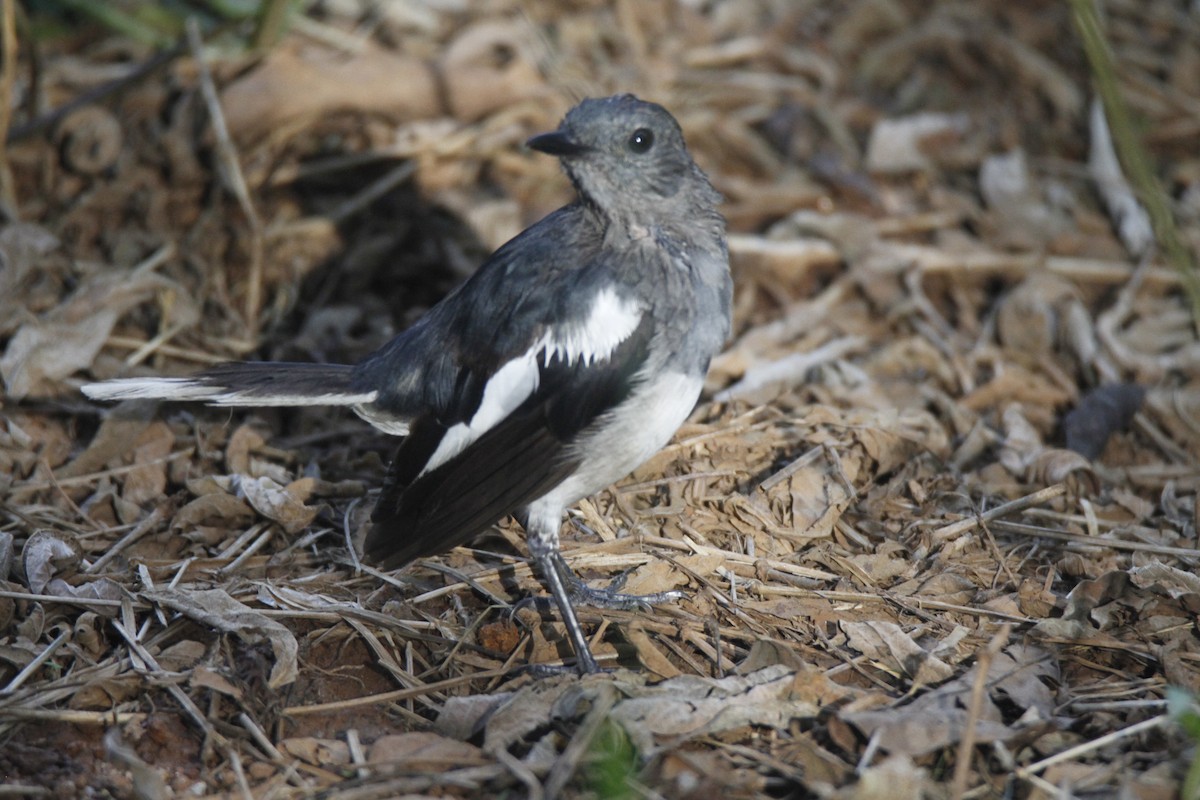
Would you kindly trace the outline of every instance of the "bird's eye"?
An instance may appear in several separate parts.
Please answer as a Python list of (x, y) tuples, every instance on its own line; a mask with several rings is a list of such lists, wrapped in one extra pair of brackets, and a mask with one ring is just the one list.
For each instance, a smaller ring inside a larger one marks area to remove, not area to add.
[(635, 153), (641, 154), (647, 152), (652, 146), (654, 142), (654, 135), (649, 129), (643, 128), (639, 128), (633, 132), (628, 143), (629, 148)]

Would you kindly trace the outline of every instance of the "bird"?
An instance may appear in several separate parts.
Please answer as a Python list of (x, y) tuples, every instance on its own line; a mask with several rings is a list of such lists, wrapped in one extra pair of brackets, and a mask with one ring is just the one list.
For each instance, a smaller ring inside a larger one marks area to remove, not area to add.
[(560, 552), (560, 531), (568, 507), (624, 477), (667, 444), (698, 402), (711, 358), (721, 350), (731, 331), (732, 282), (720, 194), (690, 155), (678, 122), (663, 106), (623, 94), (582, 100), (567, 112), (557, 129), (528, 139), (528, 148), (557, 157), (577, 196), (499, 247), (474, 273), (403, 332), (355, 365), (232, 361), (186, 377), (130, 377), (85, 384), (81, 391), (94, 400), (152, 399), (201, 402), (217, 406), (345, 406), (384, 433), (403, 437), (389, 466), (362, 546), (363, 558), (390, 569), (464, 545), (510, 514), (522, 525), (531, 559), (562, 618), (581, 675), (599, 671), (572, 603), (609, 608), (643, 608), (681, 594), (634, 595), (590, 587), (577, 577)]

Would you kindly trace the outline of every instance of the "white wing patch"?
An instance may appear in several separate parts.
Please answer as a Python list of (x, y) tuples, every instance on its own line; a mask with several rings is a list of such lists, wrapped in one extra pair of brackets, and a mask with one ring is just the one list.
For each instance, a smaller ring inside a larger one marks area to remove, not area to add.
[(449, 428), (420, 474), (424, 475), (458, 455), (476, 440), (519, 407), (538, 387), (540, 377), (537, 360), (540, 345), (531, 349), (521, 356), (508, 362), (493, 375), (485, 387), (480, 404), (473, 417), (467, 422), (457, 424)]
[(541, 342), (544, 347), (544, 362), (547, 366), (556, 357), (560, 357), (568, 366), (579, 360), (586, 365), (608, 358), (620, 343), (629, 337), (637, 327), (642, 317), (642, 308), (634, 301), (622, 299), (609, 287), (597, 294), (587, 319), (579, 324), (566, 324), (555, 326), (549, 330)]
[(512, 413), (536, 391), (540, 382), (539, 359), (547, 367), (556, 356), (570, 366), (578, 361), (586, 365), (609, 358), (615, 349), (636, 330), (642, 318), (642, 310), (636, 302), (624, 300), (611, 289), (605, 289), (597, 294), (587, 318), (580, 323), (553, 326), (525, 353), (507, 363), (496, 372), (487, 383), (478, 409), (468, 422), (457, 424), (449, 428), (420, 474), (426, 474), (463, 452), (473, 443)]

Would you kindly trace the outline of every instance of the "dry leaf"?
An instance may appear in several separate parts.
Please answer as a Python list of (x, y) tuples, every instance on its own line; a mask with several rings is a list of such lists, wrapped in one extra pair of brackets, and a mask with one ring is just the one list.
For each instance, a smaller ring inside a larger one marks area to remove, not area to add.
[(434, 724), (434, 730), (442, 735), (455, 739), (464, 741), (475, 737), (493, 712), (507, 703), (512, 696), (513, 692), (497, 692), (492, 694), (453, 696), (447, 698)]
[(250, 424), (242, 424), (231, 434), (225, 448), (225, 468), (231, 474), (251, 476), (251, 451), (262, 447), (265, 443), (265, 439)]
[(652, 753), (658, 737), (689, 739), (749, 725), (785, 729), (794, 719), (816, 715), (818, 708), (812, 701), (796, 699), (794, 692), (795, 673), (778, 665), (744, 676), (731, 676), (721, 679), (709, 679), (686, 675), (647, 687), (620, 686), (622, 697), (612, 709), (611, 718), (623, 727), (636, 748), (643, 753)]
[(131, 674), (118, 676), (104, 676), (88, 681), (71, 694), (68, 705), (73, 709), (90, 709), (94, 710), (111, 709), (139, 696), (146, 688), (141, 676)]
[(529, 40), (533, 29), (523, 20), (485, 19), (465, 27), (446, 47), (439, 64), (438, 72), (443, 78), (447, 100), (454, 117), (463, 122), (474, 122), (494, 111), (510, 107), (522, 101), (552, 96), (533, 55), (534, 48)]
[(367, 759), (369, 763), (397, 765), (406, 770), (419, 771), (445, 770), (486, 763), (480, 748), (462, 741), (458, 741), (430, 732), (410, 732), (383, 736), (372, 744)]
[[(107, 339), (114, 324), (127, 310), (151, 298), (160, 291), (182, 291), (175, 283), (152, 273), (127, 274), (115, 270), (95, 273), (60, 306), (23, 325), (11, 339), (0, 361), (0, 369), (10, 398), (19, 399), (35, 393), (52, 393), (59, 380), (91, 364)], [(184, 319), (195, 319), (195, 308), (181, 302), (180, 309), (188, 308)]]
[(287, 533), (296, 533), (306, 528), (320, 511), (320, 506), (307, 506), (303, 503), (311, 494), (315, 481), (311, 478), (302, 478), (283, 487), (270, 477), (251, 478), (236, 475), (230, 476), (232, 488), (262, 515), (279, 523)]
[[(874, 737), (886, 752), (917, 757), (956, 743), (960, 740), (969, 717), (968, 709), (978, 668), (977, 664), (964, 674), (919, 696), (911, 702), (882, 709), (845, 713), (841, 716), (868, 736)], [(1049, 724), (1055, 705), (1053, 695), (1042, 681), (1058, 675), (1053, 661), (1039, 648), (1013, 646), (995, 655), (988, 669), (987, 691), (980, 716), (976, 722), (975, 735), (978, 742), (1007, 741), (1025, 733), (1027, 724)], [(999, 698), (1025, 709), (1033, 709), (1035, 713), (1010, 727), (1003, 722), (1002, 714), (995, 703)]]
[(945, 140), (948, 136), (958, 140), (968, 131), (969, 117), (962, 113), (923, 112), (904, 117), (879, 120), (873, 128), (868, 142), (866, 158), (867, 169), (875, 173), (897, 173), (927, 169), (935, 165), (927, 143), (934, 140)]
[(361, 112), (387, 114), (399, 119), (427, 118), (440, 116), (437, 81), (430, 66), (420, 59), (382, 49), (363, 39), (361, 52), (353, 55), (309, 47), (298, 53), (295, 47), (283, 46), (271, 48), (257, 66), (227, 86), (221, 94), (221, 102), (230, 132), (236, 137), (255, 137), (301, 119), (309, 119), (340, 112)]
[(641, 624), (634, 622), (623, 629), (624, 637), (634, 646), (640, 664), (654, 674), (664, 678), (673, 678), (682, 674), (661, 649), (656, 646)]
[(179, 612), (196, 621), (228, 633), (233, 633), (252, 645), (266, 639), (270, 643), (275, 659), (268, 683), (269, 688), (276, 689), (294, 682), (297, 675), (297, 642), (290, 630), (283, 625), (239, 602), (222, 589), (196, 590), (184, 588), (160, 588), (141, 592), (145, 598)]
[(189, 683), (192, 687), (208, 689), (230, 697), (236, 700), (242, 700), (243, 692), (223, 676), (204, 666), (196, 666), (192, 672)]
[[(73, 585), (63, 578), (74, 575), (83, 559), (77, 541), (68, 534), (56, 531), (38, 530), (28, 539), (22, 552), (22, 568), (30, 591), (35, 594), (46, 594), (83, 599), (119, 600), (124, 596), (121, 588), (110, 579), (101, 578)], [(105, 605), (97, 607), (96, 612), (110, 616), (116, 614), (116, 608)]]
[[(167, 464), (164, 458), (169, 455), (175, 443), (175, 437), (169, 426), (159, 420), (146, 428), (131, 443), (134, 469), (126, 473), (122, 482), (122, 500), (140, 506), (161, 500), (167, 487)], [(127, 452), (131, 445), (126, 442)]]
[(940, 659), (934, 656), (919, 645), (896, 623), (873, 620), (864, 622), (843, 622), (841, 626), (848, 638), (848, 644), (869, 658), (882, 664), (888, 669), (911, 679), (916, 685), (939, 684), (953, 675), (953, 669)]
[(834, 800), (921, 800), (940, 795), (938, 788), (926, 769), (916, 766), (906, 754), (894, 754), (862, 771), (856, 783), (843, 789), (834, 795)]
[(171, 529), (186, 532), (203, 527), (215, 527), (225, 530), (238, 530), (243, 528), (255, 519), (255, 514), (245, 501), (226, 492), (199, 496), (182, 507), (172, 518)]
[(340, 766), (350, 764), (350, 754), (348, 744), (341, 740), (310, 737), (293, 737), (281, 740), (278, 746), (282, 752), (316, 766), (325, 767)]
[(156, 660), (163, 669), (170, 672), (181, 672), (193, 668), (206, 653), (206, 648), (204, 644), (195, 640), (181, 640), (167, 647), (157, 654)]

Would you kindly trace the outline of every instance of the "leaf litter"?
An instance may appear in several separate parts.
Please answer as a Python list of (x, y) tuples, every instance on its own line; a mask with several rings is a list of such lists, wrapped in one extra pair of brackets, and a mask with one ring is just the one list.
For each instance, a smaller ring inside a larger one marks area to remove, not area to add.
[[(1082, 144), (1102, 140), (1065, 8), (989, 3), (743, 3), (489, 6), (472, 11), (391, 3), (368, 21), (343, 8), (309, 13), (264, 57), (223, 56), (210, 62), (230, 139), (214, 136), (194, 49), (146, 74), (144, 47), (109, 37), (49, 43), (39, 90), (57, 107), (116, 77), (118, 91), (8, 145), (21, 218), (0, 228), (0, 738), (0, 772), (15, 790), (59, 796), (596, 796), (612, 763), (625, 796), (710, 797), (1175, 796), (1195, 746), (1165, 716), (1168, 688), (1198, 692), (1196, 334), (1176, 278), (1145, 247), (1110, 155)], [(645, 612), (581, 611), (606, 674), (531, 678), (522, 664), (557, 664), (570, 652), (556, 619), (517, 605), (538, 590), (511, 520), (466, 547), (385, 575), (357, 562), (353, 549), (392, 445), (355, 420), (307, 410), (228, 411), (138, 403), (100, 410), (79, 397), (82, 381), (137, 374), (179, 374), (232, 357), (354, 361), (418, 317), (497, 245), (570, 196), (553, 162), (520, 153), (525, 137), (553, 127), (574, 96), (621, 90), (664, 102), (680, 119), (696, 157), (725, 196), (736, 289), (736, 335), (711, 368), (705, 400), (669, 446), (628, 478), (573, 508), (563, 547), (577, 571), (601, 584), (624, 574), (629, 592), (686, 591), (684, 600)], [(1144, 118), (1188, 241), (1199, 242), (1194, 110), (1200, 92), (1199, 29), (1179, 4), (1108, 7), (1109, 30), (1129, 101)], [(227, 165), (237, 164), (249, 195), (236, 197)]]

